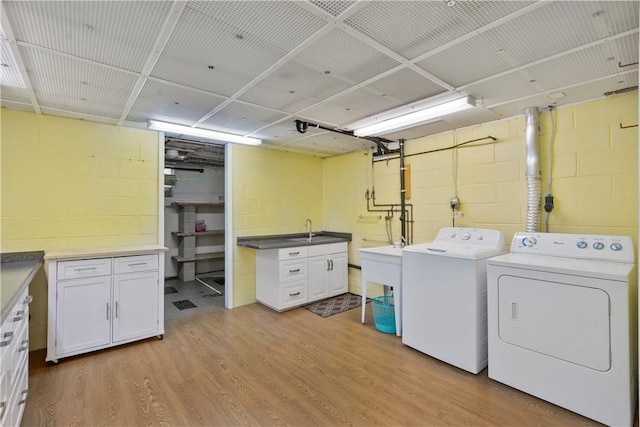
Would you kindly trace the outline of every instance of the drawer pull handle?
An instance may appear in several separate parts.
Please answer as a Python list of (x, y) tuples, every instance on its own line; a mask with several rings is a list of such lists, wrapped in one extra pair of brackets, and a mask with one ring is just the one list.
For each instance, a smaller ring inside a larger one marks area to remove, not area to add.
[(22, 348), (21, 346), (18, 350), (18, 352), (20, 352), (28, 350), (29, 345), (28, 347), (29, 340), (27, 339), (22, 341)]
[(299, 267), (298, 269), (289, 270), (290, 273), (293, 273), (300, 272), (300, 271)]
[(27, 305), (31, 303), (33, 301), (33, 297), (32, 295), (28, 295), (25, 299), (23, 303), (23, 305)]
[(117, 320), (118, 317), (118, 303), (116, 300), (115, 305), (115, 316)]
[(147, 265), (147, 263), (145, 262), (140, 262), (138, 263), (132, 263), (127, 265), (130, 267), (131, 267), (143, 265)]
[(85, 268), (79, 268), (73, 269), (78, 272), (90, 270), (94, 271), (97, 270), (97, 267), (89, 267)]
[(17, 322), (21, 321), (24, 317), (25, 311), (23, 310), (21, 310), (17, 312), (17, 316), (12, 319), (13, 322)]
[(290, 257), (291, 256), (295, 255), (299, 255), (301, 253), (298, 251), (296, 252), (289, 252)]
[(25, 396), (19, 401), (18, 400), (18, 405), (21, 405), (26, 403), (28, 392), (30, 390), (26, 389), (21, 392), (21, 396)]
[(14, 336), (14, 332), (7, 332), (2, 335), (3, 341), (0, 342), (0, 347), (8, 346), (12, 341)]
[(333, 265), (333, 260), (330, 260), (330, 270), (333, 271), (334, 263)]
[(291, 296), (291, 297), (300, 295), (302, 293), (299, 291), (295, 293), (290, 293), (289, 296)]
[(109, 319), (109, 304), (107, 301), (106, 306), (106, 317), (108, 321)]

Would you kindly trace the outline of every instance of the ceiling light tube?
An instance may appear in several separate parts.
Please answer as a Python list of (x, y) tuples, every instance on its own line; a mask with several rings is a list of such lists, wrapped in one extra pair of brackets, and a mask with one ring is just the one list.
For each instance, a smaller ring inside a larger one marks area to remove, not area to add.
[(256, 146), (262, 143), (261, 139), (247, 137), (198, 128), (163, 122), (152, 120), (148, 120), (148, 129), (184, 135), (199, 137), (220, 142), (226, 142)]
[(354, 135), (361, 137), (363, 136), (380, 135), (394, 131), (398, 131), (419, 125), (439, 117), (471, 108), (475, 107), (475, 99), (470, 96), (462, 98), (440, 104), (407, 114), (380, 122), (354, 130)]

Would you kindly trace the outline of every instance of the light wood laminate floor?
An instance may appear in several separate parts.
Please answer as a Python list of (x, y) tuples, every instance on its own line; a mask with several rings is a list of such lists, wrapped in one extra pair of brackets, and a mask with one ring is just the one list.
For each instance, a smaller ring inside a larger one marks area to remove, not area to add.
[(597, 423), (489, 379), (485, 370), (477, 376), (455, 368), (403, 345), (400, 338), (374, 330), (370, 311), (365, 326), (359, 322), (360, 310), (356, 309), (324, 319), (302, 308), (279, 314), (257, 303), (232, 310), (220, 310), (166, 322), (166, 334), (163, 340), (153, 339), (62, 360), (57, 365), (44, 363), (44, 351), (32, 352), (30, 360), (29, 394), (22, 425), (131, 426), (156, 425), (180, 426), (311, 425), (410, 426), (498, 426), (589, 426)]

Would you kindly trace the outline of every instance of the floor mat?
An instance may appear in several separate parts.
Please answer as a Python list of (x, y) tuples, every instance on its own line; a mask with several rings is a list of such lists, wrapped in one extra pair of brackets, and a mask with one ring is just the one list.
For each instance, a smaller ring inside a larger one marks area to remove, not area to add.
[(180, 310), (188, 309), (197, 307), (194, 303), (189, 300), (182, 300), (178, 301), (173, 301), (172, 303)]
[(302, 307), (322, 317), (327, 317), (361, 306), (361, 296), (349, 293), (346, 293), (341, 295), (316, 302), (304, 306)]

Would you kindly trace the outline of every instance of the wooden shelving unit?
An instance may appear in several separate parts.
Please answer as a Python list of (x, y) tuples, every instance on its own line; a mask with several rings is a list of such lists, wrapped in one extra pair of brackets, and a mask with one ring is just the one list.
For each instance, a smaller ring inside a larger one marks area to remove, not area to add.
[(185, 237), (196, 236), (194, 237), (203, 236), (213, 236), (217, 235), (224, 236), (225, 232), (225, 230), (206, 230), (208, 231), (200, 232), (179, 232), (175, 231), (170, 234), (172, 234), (178, 237)]

